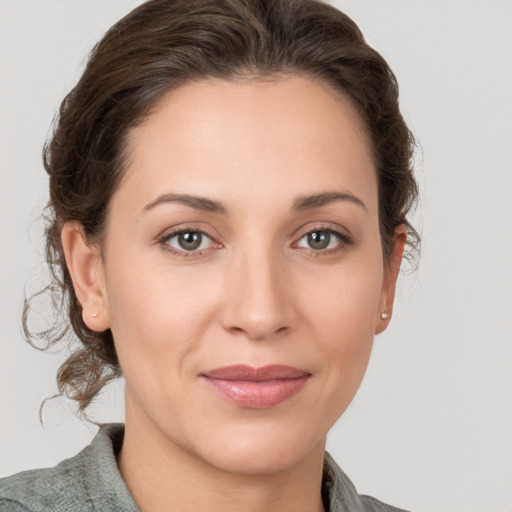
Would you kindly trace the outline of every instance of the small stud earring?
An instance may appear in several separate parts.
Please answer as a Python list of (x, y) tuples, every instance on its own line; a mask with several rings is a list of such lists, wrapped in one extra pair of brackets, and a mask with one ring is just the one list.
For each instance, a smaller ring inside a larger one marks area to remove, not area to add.
[(96, 316), (97, 318), (98, 314), (97, 312), (93, 313), (90, 315), (95, 318)]
[(388, 318), (388, 314), (386, 313), (381, 313), (380, 318), (384, 320)]

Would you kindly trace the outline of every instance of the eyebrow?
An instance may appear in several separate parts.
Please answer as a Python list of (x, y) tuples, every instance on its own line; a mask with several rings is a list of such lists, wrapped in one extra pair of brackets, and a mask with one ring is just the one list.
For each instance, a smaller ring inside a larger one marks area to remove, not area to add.
[[(179, 203), (197, 210), (215, 213), (226, 214), (227, 210), (220, 202), (203, 197), (186, 194), (164, 194), (149, 203), (143, 208), (141, 214), (162, 204), (171, 203)], [(366, 205), (356, 196), (348, 192), (324, 192), (322, 193), (299, 197), (293, 203), (292, 210), (297, 211), (301, 211), (319, 208), (330, 203), (338, 201), (348, 201), (361, 207), (367, 212)]]
[(361, 199), (349, 192), (324, 192), (318, 194), (310, 195), (298, 198), (293, 205), (293, 210), (298, 211), (302, 211), (312, 209), (319, 208), (332, 202), (339, 201), (348, 201), (360, 206), (367, 212), (366, 206)]
[(154, 208), (159, 205), (169, 203), (179, 203), (194, 209), (208, 212), (226, 214), (226, 208), (219, 202), (202, 197), (185, 194), (164, 194), (149, 203), (143, 208), (142, 212), (145, 212)]

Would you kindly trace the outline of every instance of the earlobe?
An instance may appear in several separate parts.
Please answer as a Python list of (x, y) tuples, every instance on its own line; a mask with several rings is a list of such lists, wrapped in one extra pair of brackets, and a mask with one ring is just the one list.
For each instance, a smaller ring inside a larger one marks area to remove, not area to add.
[(67, 266), (72, 280), (76, 296), (82, 307), (83, 322), (93, 331), (103, 331), (109, 328), (109, 322), (104, 277), (103, 261), (98, 247), (87, 240), (82, 225), (78, 222), (66, 222), (61, 233), (61, 239)]
[(375, 334), (383, 332), (388, 326), (392, 316), (393, 307), (397, 280), (401, 264), (407, 236), (406, 226), (402, 224), (395, 229), (395, 235), (393, 239), (393, 246), (391, 254), (384, 271), (384, 277), (380, 305), (376, 321)]

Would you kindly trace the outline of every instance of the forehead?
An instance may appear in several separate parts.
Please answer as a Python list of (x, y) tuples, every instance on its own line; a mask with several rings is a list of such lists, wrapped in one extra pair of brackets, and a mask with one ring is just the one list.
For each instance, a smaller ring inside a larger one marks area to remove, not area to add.
[(329, 188), (350, 188), (352, 192), (367, 196), (376, 193), (376, 176), (364, 123), (349, 100), (329, 85), (300, 76), (289, 76), (266, 81), (236, 82), (212, 79), (189, 83), (170, 92), (160, 100), (143, 124), (133, 129), (128, 137), (127, 150), (128, 163), (123, 187), (131, 188), (143, 202), (163, 192), (192, 193), (205, 196), (221, 196), (226, 193), (265, 195), (279, 187), (282, 196), (286, 193), (301, 195)]

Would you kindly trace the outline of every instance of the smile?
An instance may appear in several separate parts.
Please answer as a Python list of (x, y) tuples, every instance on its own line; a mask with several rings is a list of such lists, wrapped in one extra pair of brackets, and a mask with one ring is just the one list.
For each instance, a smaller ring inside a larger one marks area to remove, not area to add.
[(283, 365), (273, 365), (256, 368), (244, 365), (233, 365), (208, 371), (201, 375), (211, 388), (230, 402), (245, 408), (261, 409), (273, 407), (287, 400), (298, 393), (306, 383), (311, 374), (303, 370)]

